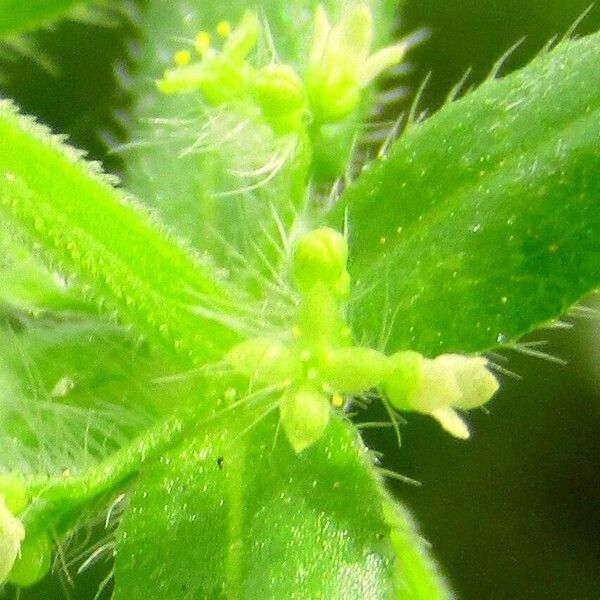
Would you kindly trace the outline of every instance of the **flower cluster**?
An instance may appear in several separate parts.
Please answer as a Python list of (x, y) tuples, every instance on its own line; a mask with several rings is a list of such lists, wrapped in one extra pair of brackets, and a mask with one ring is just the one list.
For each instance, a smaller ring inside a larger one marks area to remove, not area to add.
[(217, 35), (225, 39), (221, 49), (212, 46), (210, 35), (206, 30), (197, 34), (194, 46), (200, 60), (193, 61), (190, 50), (179, 50), (174, 54), (175, 68), (168, 69), (157, 83), (158, 89), (165, 94), (200, 92), (209, 106), (246, 101), (258, 106), (266, 120), (277, 134), (293, 133), (308, 123), (317, 128), (322, 125), (339, 121), (351, 114), (359, 103), (361, 92), (383, 71), (401, 61), (408, 48), (408, 43), (400, 42), (371, 53), (374, 27), (371, 11), (365, 2), (353, 2), (345, 6), (338, 22), (331, 26), (324, 7), (319, 5), (315, 14), (314, 32), (306, 71), (302, 78), (291, 65), (277, 63), (273, 58), (270, 64), (256, 68), (247, 59), (256, 44), (260, 29), (258, 18), (254, 12), (248, 10), (234, 29), (225, 21), (216, 26)]
[(485, 358), (448, 354), (431, 359), (412, 351), (399, 352), (389, 356), (368, 347), (353, 345), (351, 332), (345, 321), (344, 305), (347, 298), (350, 280), (346, 267), (348, 251), (345, 237), (330, 228), (320, 228), (306, 233), (298, 239), (291, 257), (290, 273), (299, 297), (295, 319), (290, 329), (277, 336), (252, 338), (234, 347), (228, 354), (227, 358), (232, 367), (258, 384), (281, 390), (280, 412), (281, 424), (294, 450), (300, 452), (314, 443), (322, 436), (327, 426), (332, 408), (343, 406), (346, 399), (376, 388), (399, 410), (415, 411), (431, 415), (449, 432), (459, 438), (467, 438), (470, 432), (457, 410), (475, 408), (487, 402), (499, 388), (496, 377), (490, 372)]

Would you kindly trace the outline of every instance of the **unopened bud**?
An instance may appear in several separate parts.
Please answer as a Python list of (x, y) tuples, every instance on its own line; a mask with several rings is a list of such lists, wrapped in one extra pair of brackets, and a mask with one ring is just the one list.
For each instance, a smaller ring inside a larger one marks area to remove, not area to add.
[(488, 362), (483, 357), (468, 357), (456, 354), (441, 355), (433, 359), (428, 359), (415, 352), (401, 352), (390, 357), (391, 369), (381, 386), (393, 406), (401, 410), (411, 410), (431, 415), (451, 434), (462, 439), (469, 438), (469, 430), (466, 424), (455, 408), (466, 409), (478, 407), (490, 400), (500, 386), (495, 377), (487, 368)]
[(303, 82), (291, 66), (283, 64), (271, 64), (259, 70), (255, 77), (253, 89), (257, 101), (263, 113), (276, 132), (283, 133), (296, 130), (299, 125), (306, 106), (306, 94)]
[(280, 403), (280, 413), (281, 423), (287, 438), (295, 452), (299, 453), (319, 440), (325, 431), (329, 421), (331, 409), (329, 399), (323, 392), (307, 387), (289, 389), (283, 396)]
[(330, 289), (334, 291), (344, 277), (348, 255), (348, 246), (345, 237), (333, 229), (324, 227), (309, 231), (300, 237), (296, 243), (292, 257), (292, 274), (299, 291), (310, 289), (316, 282), (322, 282)]

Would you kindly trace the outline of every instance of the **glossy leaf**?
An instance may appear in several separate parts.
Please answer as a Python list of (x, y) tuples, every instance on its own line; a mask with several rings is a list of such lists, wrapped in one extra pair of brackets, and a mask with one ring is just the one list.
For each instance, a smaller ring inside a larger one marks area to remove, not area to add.
[(350, 273), (355, 284), (351, 319), (356, 335), (363, 335), (391, 350), (410, 349), (433, 355), (451, 351), (474, 352), (509, 342), (564, 313), (570, 305), (600, 284), (600, 35), (594, 35), (578, 41), (567, 41), (507, 78), (488, 81), (475, 92), (447, 106), (420, 125), (413, 125), (390, 149), (385, 157), (370, 165), (345, 192), (330, 220), (340, 226), (347, 213), (350, 235)]
[(331, 423), (324, 439), (298, 456), (293, 452), (283, 434), (273, 440), (275, 419), (271, 418), (242, 435), (232, 425), (217, 427), (163, 456), (157, 466), (148, 470), (139, 482), (118, 533), (114, 600), (146, 598), (150, 589), (163, 600), (190, 598), (290, 598), (307, 599), (388, 598), (392, 597), (431, 600), (449, 598), (449, 593), (433, 567), (405, 512), (391, 506), (369, 464), (371, 460), (353, 431), (338, 419)]

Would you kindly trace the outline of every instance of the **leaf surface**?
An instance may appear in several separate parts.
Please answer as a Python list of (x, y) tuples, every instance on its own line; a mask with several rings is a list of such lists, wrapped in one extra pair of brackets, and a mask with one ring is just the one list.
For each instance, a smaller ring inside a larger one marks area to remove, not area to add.
[(164, 600), (188, 598), (290, 598), (307, 599), (388, 598), (393, 597), (432, 600), (450, 597), (406, 514), (391, 506), (385, 514), (381, 502), (390, 503), (370, 465), (370, 459), (352, 430), (336, 418), (321, 441), (297, 457), (282, 434), (273, 441), (274, 421), (272, 417), (241, 437), (238, 430), (221, 426), (201, 435), (161, 458), (159, 465), (149, 468), (137, 486), (118, 535), (115, 575), (115, 600), (146, 598), (150, 589)]
[(350, 271), (355, 285), (351, 318), (355, 333), (392, 350), (409, 348), (430, 355), (453, 351), (482, 351), (515, 339), (564, 313), (567, 308), (600, 284), (600, 34), (564, 43), (512, 75), (485, 83), (475, 92), (447, 106), (421, 124), (412, 126), (390, 149), (385, 158), (370, 165), (344, 193), (329, 220), (340, 227), (347, 214), (350, 235)]

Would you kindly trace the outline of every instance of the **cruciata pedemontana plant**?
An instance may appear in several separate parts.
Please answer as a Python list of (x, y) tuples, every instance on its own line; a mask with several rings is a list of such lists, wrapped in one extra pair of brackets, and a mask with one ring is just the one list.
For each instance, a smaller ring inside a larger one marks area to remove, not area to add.
[[(485, 405), (500, 389), (495, 367), (483, 354), (555, 319), (600, 284), (600, 37), (563, 41), (520, 71), (500, 79), (495, 77), (422, 122), (410, 120), (397, 140), (392, 127), (375, 159), (363, 136), (377, 78), (398, 67), (420, 34), (391, 44), (386, 26), (395, 8), (392, 0), (310, 2), (270, 0), (255, 8), (233, 0), (221, 3), (149, 1), (136, 20), (140, 28), (137, 74), (126, 82), (133, 101), (129, 143), (122, 148), (128, 192), (5, 98), (0, 101), (0, 242), (2, 249), (0, 292), (0, 580), (7, 588), (32, 586), (52, 571), (82, 570), (104, 559), (111, 565), (100, 591), (112, 584), (112, 598), (405, 598), (426, 600), (453, 597), (407, 511), (387, 493), (376, 456), (367, 449), (355, 426), (359, 406), (380, 400), (397, 432), (401, 414), (429, 414), (457, 439), (470, 437), (463, 412)], [(69, 12), (74, 3), (55, 0), (43, 8), (32, 2), (0, 11), (0, 34), (10, 41)], [(107, 530), (90, 544), (89, 528)]]

